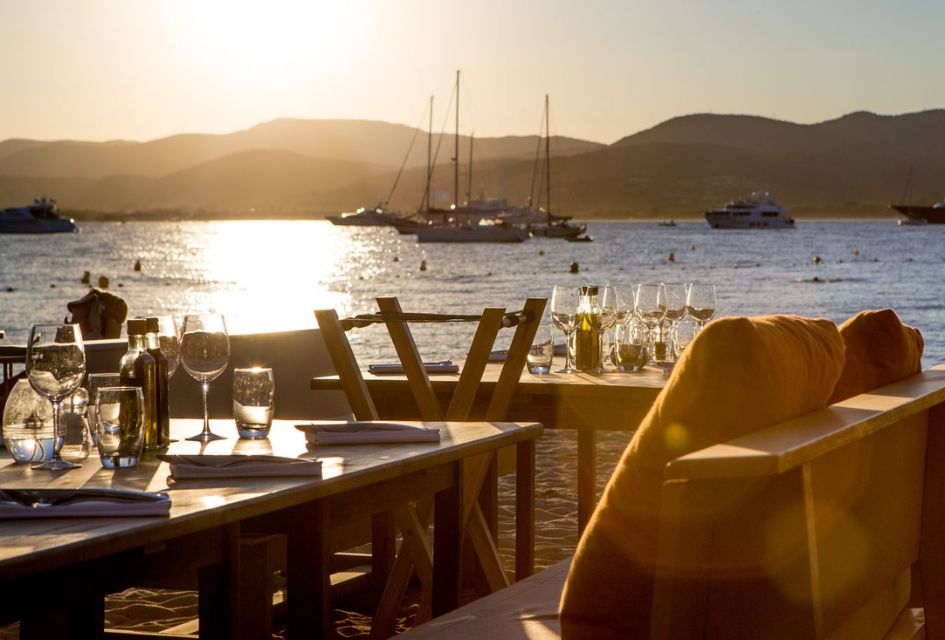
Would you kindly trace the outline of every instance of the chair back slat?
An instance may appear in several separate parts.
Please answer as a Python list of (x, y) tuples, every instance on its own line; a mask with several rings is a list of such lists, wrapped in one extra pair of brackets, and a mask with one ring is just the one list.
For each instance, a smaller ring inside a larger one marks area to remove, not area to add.
[(485, 417), (487, 421), (499, 421), (505, 418), (510, 403), (518, 384), (527, 360), (527, 355), (542, 319), (546, 303), (546, 298), (529, 298), (523, 308), (527, 318), (517, 326), (504, 364), (487, 410)]
[(483, 313), (463, 367), (458, 384), (455, 389), (446, 413), (446, 419), (452, 421), (463, 421), (467, 420), (475, 399), (483, 373), (489, 361), (489, 356), (502, 325), (502, 320), (505, 313), (505, 308), (486, 308)]
[[(425, 421), (443, 421), (443, 412), (434, 392), (429, 378), (423, 366), (422, 361), (411, 332), (406, 322), (397, 320), (387, 320), (386, 325), (398, 356), (403, 366), (410, 390), (417, 403), (421, 419)], [(381, 297), (376, 299), (379, 309), (383, 312), (401, 313), (402, 309), (397, 297)]]
[(348, 340), (334, 309), (315, 310), (315, 317), (330, 356), (335, 368), (349, 404), (357, 420), (378, 420), (378, 414)]

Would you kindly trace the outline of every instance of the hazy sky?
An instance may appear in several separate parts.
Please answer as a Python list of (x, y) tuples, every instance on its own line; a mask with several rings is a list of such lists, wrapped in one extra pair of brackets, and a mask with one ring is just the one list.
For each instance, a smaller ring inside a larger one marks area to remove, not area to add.
[(279, 117), (376, 119), (419, 125), (430, 93), (437, 96), (436, 128), (440, 127), (456, 68), (463, 69), (461, 128), (479, 135), (530, 134), (538, 131), (544, 93), (551, 93), (553, 133), (610, 142), (673, 116), (695, 112), (751, 113), (801, 122), (819, 121), (857, 110), (897, 113), (945, 106), (941, 33), (945, 22), (945, 0), (339, 0), (257, 1), (221, 0), (0, 0), (0, 138), (150, 139), (180, 132), (227, 132)]

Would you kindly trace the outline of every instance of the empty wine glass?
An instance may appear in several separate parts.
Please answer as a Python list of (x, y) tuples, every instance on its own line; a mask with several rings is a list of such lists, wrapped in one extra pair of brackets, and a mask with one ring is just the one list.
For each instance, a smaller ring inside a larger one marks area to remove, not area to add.
[(57, 471), (72, 469), (81, 466), (61, 458), (60, 408), (62, 400), (76, 391), (83, 380), (86, 367), (84, 347), (78, 324), (38, 324), (31, 327), (26, 359), (27, 376), (33, 389), (51, 402), (53, 411), (53, 456), (46, 461), (34, 464), (33, 469)]
[(709, 283), (690, 283), (688, 287), (686, 306), (687, 312), (698, 322), (700, 331), (704, 326), (715, 315), (717, 302), (715, 288), (713, 284)]
[(671, 342), (677, 324), (686, 314), (686, 309), (687, 289), (685, 284), (681, 283), (662, 283), (664, 289), (666, 309), (665, 316), (665, 320), (668, 324), (664, 334), (662, 324), (660, 328), (664, 342)]
[(596, 322), (594, 316), (591, 317), (593, 328), (598, 333), (598, 343), (602, 350), (598, 359), (598, 364), (593, 373), (600, 374), (604, 372), (603, 364), (604, 360), (604, 353), (603, 349), (604, 341), (604, 333), (614, 325), (617, 320), (619, 305), (618, 297), (614, 286), (610, 285), (598, 286), (598, 292), (599, 314), (596, 314)]
[(577, 309), (579, 305), (580, 291), (578, 287), (566, 285), (554, 285), (551, 304), (553, 322), (565, 334), (565, 346), (566, 360), (564, 368), (556, 371), (556, 373), (575, 373), (576, 369), (571, 367), (571, 342), (570, 337), (576, 327)]
[(159, 316), (159, 330), (158, 335), (160, 348), (167, 359), (169, 380), (177, 370), (180, 360), (180, 332), (175, 317), (172, 315)]
[(209, 425), (208, 402), (209, 384), (226, 369), (231, 351), (224, 318), (220, 315), (187, 315), (184, 320), (180, 345), (180, 362), (189, 375), (201, 384), (203, 401), (204, 419), (202, 432), (186, 439), (195, 441), (208, 442), (225, 438), (211, 432)]
[(634, 315), (634, 308), (636, 292), (636, 287), (631, 284), (619, 284), (613, 285), (617, 295), (618, 304), (617, 325), (625, 325), (629, 323)]
[(657, 361), (661, 359), (656, 348), (656, 330), (665, 317), (666, 308), (665, 291), (663, 285), (654, 283), (646, 283), (638, 285), (635, 303), (635, 313), (646, 325), (649, 336), (648, 344), (650, 356)]

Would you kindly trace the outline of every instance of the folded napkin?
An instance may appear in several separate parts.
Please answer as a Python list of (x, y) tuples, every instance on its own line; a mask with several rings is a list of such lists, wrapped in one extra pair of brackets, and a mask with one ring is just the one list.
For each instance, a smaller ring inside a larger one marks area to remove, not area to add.
[(305, 432), (307, 442), (314, 445), (382, 444), (387, 443), (420, 443), (440, 441), (440, 433), (438, 429), (407, 424), (386, 422), (329, 422), (298, 424), (296, 428)]
[(316, 477), (321, 476), (321, 461), (265, 455), (158, 455), (158, 458), (170, 464), (171, 474), (176, 480), (191, 479), (262, 477), (297, 477), (301, 476)]
[[(423, 363), (424, 369), (429, 373), (457, 373), (460, 367), (449, 360), (438, 362), (427, 362)], [(379, 364), (369, 364), (368, 369), (370, 373), (379, 375), (388, 374), (399, 374), (404, 372), (403, 364), (398, 363), (383, 363)]]
[(0, 519), (17, 518), (107, 517), (169, 516), (171, 500), (168, 494), (104, 488), (99, 489), (83, 488), (81, 489), (0, 489)]

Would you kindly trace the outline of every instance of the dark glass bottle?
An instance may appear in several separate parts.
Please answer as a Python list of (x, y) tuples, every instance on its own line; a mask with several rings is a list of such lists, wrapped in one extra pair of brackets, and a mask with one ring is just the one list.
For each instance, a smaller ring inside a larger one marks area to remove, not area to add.
[(169, 388), (168, 359), (161, 349), (159, 339), (159, 317), (147, 317), (146, 322), (146, 335), (147, 351), (156, 361), (157, 388), (156, 403), (158, 430), (158, 446), (162, 448), (169, 446), (170, 442)]
[(596, 370), (600, 364), (601, 354), (600, 338), (597, 329), (599, 328), (601, 311), (599, 301), (598, 286), (582, 286), (577, 313), (575, 336), (575, 368), (581, 371), (589, 371)]
[(144, 400), (143, 421), (145, 450), (160, 449), (157, 418), (157, 365), (153, 356), (148, 353), (146, 336), (147, 326), (145, 319), (131, 319), (127, 321), (128, 335), (128, 351), (122, 358), (119, 365), (120, 382), (124, 386), (136, 386), (141, 388)]

